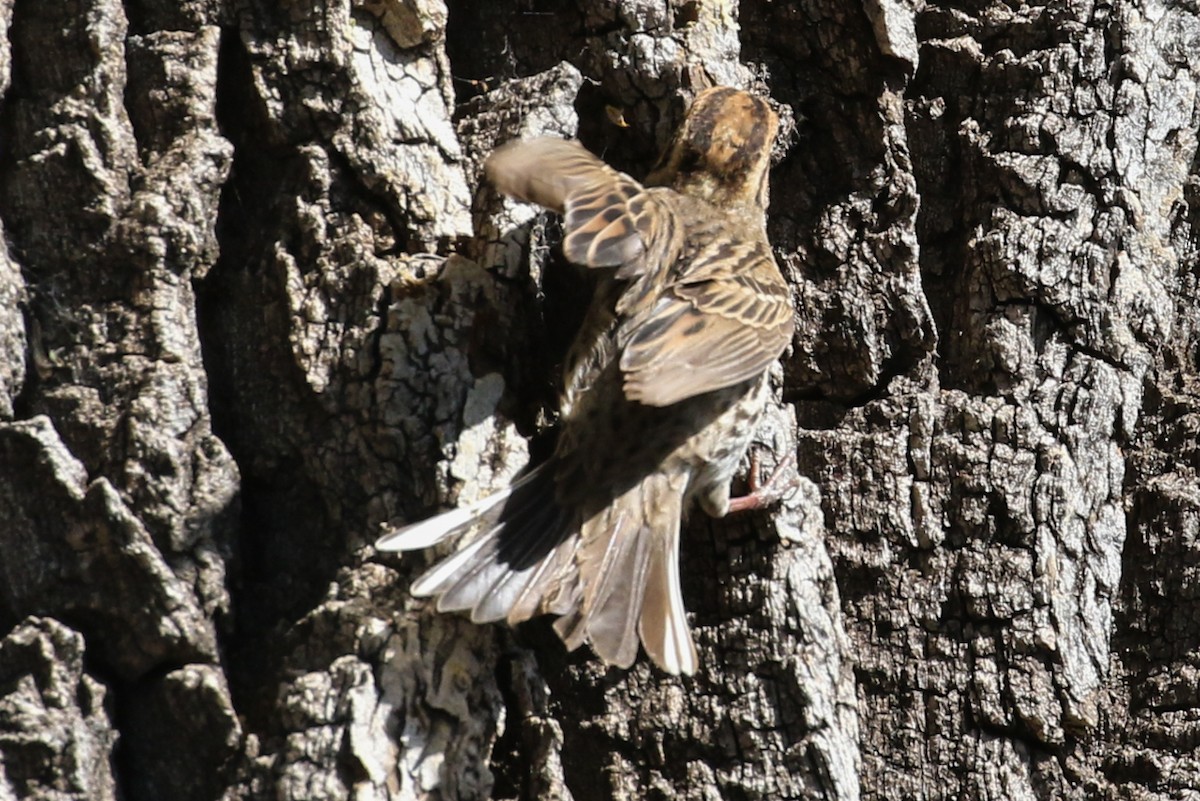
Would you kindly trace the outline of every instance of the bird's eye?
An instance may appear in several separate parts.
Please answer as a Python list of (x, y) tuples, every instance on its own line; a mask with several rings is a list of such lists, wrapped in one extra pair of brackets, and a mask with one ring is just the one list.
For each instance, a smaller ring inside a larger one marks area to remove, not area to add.
[(701, 168), (703, 158), (703, 154), (691, 147), (686, 147), (680, 155), (680, 160), (677, 166), (677, 170), (682, 173), (689, 173), (694, 172)]

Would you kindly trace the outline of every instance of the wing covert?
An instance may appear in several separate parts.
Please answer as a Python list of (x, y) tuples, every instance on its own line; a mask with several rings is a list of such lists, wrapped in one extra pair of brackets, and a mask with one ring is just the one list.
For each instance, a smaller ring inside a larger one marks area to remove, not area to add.
[(625, 377), (624, 392), (629, 399), (653, 406), (666, 406), (703, 393), (737, 384), (761, 373), (784, 351), (792, 336), (794, 323), (788, 290), (764, 240), (725, 241), (708, 246), (645, 314), (635, 316), (622, 325), (620, 366)]

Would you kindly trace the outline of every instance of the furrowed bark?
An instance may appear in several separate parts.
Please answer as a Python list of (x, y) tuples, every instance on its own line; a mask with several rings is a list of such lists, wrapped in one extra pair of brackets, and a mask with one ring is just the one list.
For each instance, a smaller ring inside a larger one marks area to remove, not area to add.
[[(1188, 798), (1200, 784), (1194, 746), (1198, 524), (1200, 11), (1190, 5), (832, 3), (365, 0), (329, 3), (0, 0), (0, 593), (0, 797), (49, 799)], [(764, 471), (795, 451), (801, 489), (775, 509), (716, 522), (693, 513), (684, 531), (684, 592), (703, 667), (695, 678), (664, 677), (642, 658), (628, 671), (606, 670), (585, 650), (567, 655), (544, 619), (511, 631), (434, 613), (407, 588), (434, 555), (375, 555), (379, 531), (500, 488), (552, 440), (558, 364), (587, 301), (587, 279), (562, 261), (555, 219), (500, 199), (482, 183), (481, 162), (495, 146), (524, 135), (576, 136), (620, 169), (644, 177), (695, 92), (715, 82), (769, 95), (785, 122), (771, 181), (770, 236), (795, 296), (798, 334), (774, 379), (780, 394), (759, 435)]]

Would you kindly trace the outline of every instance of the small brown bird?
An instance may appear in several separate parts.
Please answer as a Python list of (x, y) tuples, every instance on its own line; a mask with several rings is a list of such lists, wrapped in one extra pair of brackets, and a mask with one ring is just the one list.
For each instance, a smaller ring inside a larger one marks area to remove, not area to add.
[(791, 341), (793, 316), (787, 287), (773, 259), (765, 230), (769, 157), (779, 122), (763, 99), (726, 87), (701, 92), (646, 187), (603, 163), (577, 142), (543, 138), (511, 143), (496, 150), (486, 163), (486, 174), (499, 191), (565, 215), (565, 256), (605, 272), (565, 366), (560, 435), (553, 456), (510, 486), (478, 503), (384, 535), (376, 545), (383, 550), (415, 550), (473, 530), (457, 551), (421, 576), (412, 587), (416, 596), (436, 596), (438, 611), (469, 611), (472, 620), (519, 622), (544, 613), (559, 615), (555, 628), (570, 650), (586, 641), (605, 662), (627, 668), (636, 658), (639, 637), (655, 663), (671, 674), (695, 672), (697, 659), (680, 591), (678, 553), (681, 517), (694, 498), (710, 516), (757, 505), (755, 498), (730, 500), (729, 483), (749, 445), (766, 399), (765, 371)]

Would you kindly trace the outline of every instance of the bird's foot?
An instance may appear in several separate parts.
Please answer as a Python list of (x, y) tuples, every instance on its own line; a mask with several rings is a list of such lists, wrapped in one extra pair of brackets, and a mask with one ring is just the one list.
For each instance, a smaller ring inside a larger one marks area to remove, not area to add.
[(752, 448), (750, 454), (750, 465), (748, 483), (750, 492), (746, 495), (729, 499), (729, 513), (763, 509), (770, 507), (791, 496), (800, 486), (800, 478), (792, 469), (796, 457), (794, 452), (790, 452), (778, 463), (765, 483), (761, 483), (760, 466), (757, 451)]

